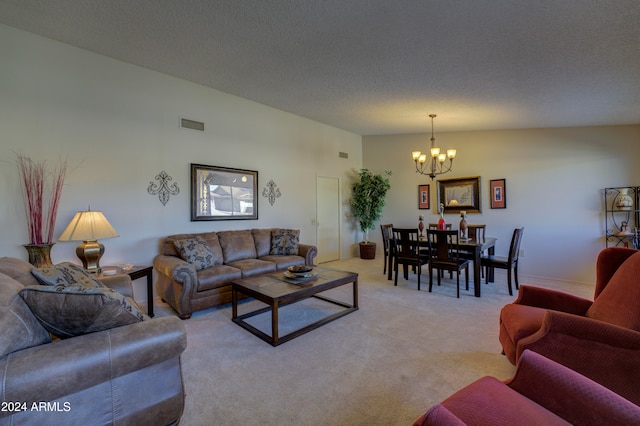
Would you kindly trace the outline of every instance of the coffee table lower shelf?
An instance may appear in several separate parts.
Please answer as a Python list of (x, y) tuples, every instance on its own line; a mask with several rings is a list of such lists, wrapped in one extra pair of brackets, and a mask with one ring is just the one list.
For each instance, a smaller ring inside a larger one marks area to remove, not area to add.
[[(358, 289), (357, 282), (358, 274), (342, 271), (330, 270), (324, 267), (320, 272), (319, 278), (304, 286), (299, 286), (282, 280), (277, 273), (238, 281), (232, 283), (232, 321), (274, 347), (291, 340), (359, 309), (358, 304)], [(344, 310), (335, 313), (281, 336), (279, 334), (279, 325), (278, 314), (279, 308), (309, 298), (314, 298), (345, 308)], [(351, 304), (316, 294), (349, 283), (353, 284), (353, 303)], [(267, 307), (243, 314), (238, 316), (238, 292), (254, 298), (268, 305)], [(264, 313), (271, 312), (271, 336), (244, 320)]]

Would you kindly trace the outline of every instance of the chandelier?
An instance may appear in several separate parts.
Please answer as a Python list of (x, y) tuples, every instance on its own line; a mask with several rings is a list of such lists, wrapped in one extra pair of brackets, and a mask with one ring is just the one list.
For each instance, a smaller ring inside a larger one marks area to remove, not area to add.
[[(427, 161), (427, 154), (419, 151), (413, 151), (412, 156), (416, 166), (416, 172), (421, 174), (430, 176), (432, 180), (438, 175), (446, 173), (451, 171), (453, 161), (456, 155), (456, 149), (447, 149), (446, 153), (440, 153), (440, 148), (435, 146), (435, 139), (433, 129), (433, 120), (436, 116), (436, 114), (430, 114), (432, 131), (431, 134), (431, 144), (430, 153), (431, 157), (430, 161)], [(447, 166), (445, 166), (445, 162), (448, 158), (449, 162)]]

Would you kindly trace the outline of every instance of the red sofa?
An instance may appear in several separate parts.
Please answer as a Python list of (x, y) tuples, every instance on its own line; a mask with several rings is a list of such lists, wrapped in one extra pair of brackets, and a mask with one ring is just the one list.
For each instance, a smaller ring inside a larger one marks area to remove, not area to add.
[(621, 426), (626, 425), (637, 425), (640, 418), (640, 407), (623, 398), (610, 390), (564, 366), (531, 351), (524, 351), (521, 357), (514, 376), (509, 380), (502, 382), (492, 377), (484, 377), (465, 387), (430, 409), (413, 423), (414, 426), (439, 425), (488, 425), (492, 426), (511, 425), (591, 425), (598, 426), (606, 424)]
[(527, 348), (558, 362), (603, 385), (640, 406), (640, 251), (623, 248), (606, 248), (597, 257), (596, 286), (593, 301), (550, 289), (521, 285), (516, 301), (502, 308), (500, 315), (500, 342), (509, 361), (515, 364)]

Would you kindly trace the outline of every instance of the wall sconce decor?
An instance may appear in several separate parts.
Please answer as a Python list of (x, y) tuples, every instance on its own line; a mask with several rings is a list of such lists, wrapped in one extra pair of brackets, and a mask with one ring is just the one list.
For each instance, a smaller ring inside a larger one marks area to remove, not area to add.
[(165, 171), (161, 171), (155, 178), (158, 182), (157, 184), (151, 181), (149, 186), (147, 190), (150, 195), (158, 195), (158, 197), (163, 206), (166, 205), (170, 198), (170, 195), (177, 195), (180, 191), (176, 182), (170, 184), (172, 177), (168, 175)]
[(277, 198), (281, 197), (281, 193), (279, 188), (277, 188), (277, 184), (272, 180), (270, 180), (267, 184), (265, 188), (263, 188), (262, 196), (267, 197), (270, 204), (273, 206)]

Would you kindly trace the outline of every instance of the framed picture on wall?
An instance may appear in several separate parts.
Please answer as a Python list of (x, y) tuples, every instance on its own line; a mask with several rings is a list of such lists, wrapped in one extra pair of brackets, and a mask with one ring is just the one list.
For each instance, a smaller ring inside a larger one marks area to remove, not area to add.
[(247, 219), (258, 219), (257, 189), (258, 171), (236, 169), (196, 164), (191, 164), (191, 221), (201, 221)]
[(424, 185), (419, 185), (418, 188), (418, 208), (421, 209), (429, 209), (430, 207), (430, 187), (429, 183)]
[(480, 200), (480, 177), (466, 177), (468, 178), (446, 179), (442, 179), (437, 182), (438, 188), (438, 205), (442, 204), (444, 209), (444, 214), (458, 213), (462, 211), (472, 214), (481, 213)]
[(506, 208), (506, 179), (497, 179), (495, 180), (490, 180), (490, 205), (491, 209), (502, 209)]

